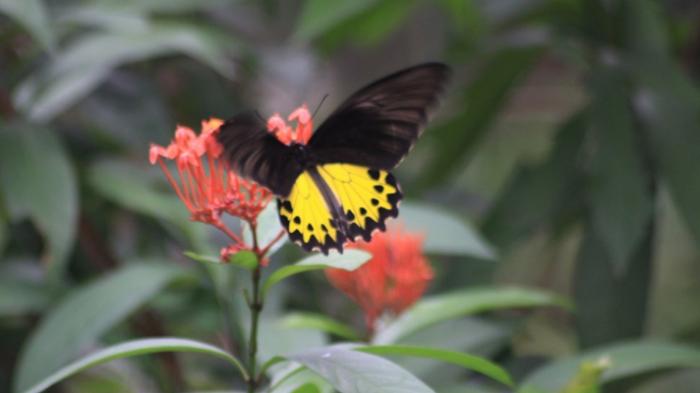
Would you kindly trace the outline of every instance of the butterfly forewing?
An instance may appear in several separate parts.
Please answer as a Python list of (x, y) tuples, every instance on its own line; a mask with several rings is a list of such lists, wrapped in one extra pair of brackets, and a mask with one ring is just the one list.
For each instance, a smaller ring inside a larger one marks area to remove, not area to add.
[(262, 120), (253, 112), (245, 112), (228, 120), (220, 127), (218, 139), (234, 170), (242, 176), (251, 179), (268, 188), (278, 195), (288, 195), (302, 168), (294, 158), (292, 149), (278, 140), (274, 135), (268, 132)]
[(436, 105), (449, 77), (449, 68), (443, 64), (428, 63), (397, 72), (369, 85), (354, 94), (329, 116), (313, 135), (308, 146), (318, 161), (324, 163), (349, 163), (373, 168), (389, 170), (394, 168), (410, 150), (423, 130), (431, 109)]

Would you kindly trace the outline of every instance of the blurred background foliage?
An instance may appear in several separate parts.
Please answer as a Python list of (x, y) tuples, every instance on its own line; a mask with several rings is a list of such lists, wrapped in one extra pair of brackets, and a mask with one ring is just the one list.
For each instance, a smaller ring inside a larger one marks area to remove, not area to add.
[[(515, 284), (547, 289), (573, 299), (574, 313), (553, 309), (496, 313), (454, 320), (419, 333), (412, 340), (489, 356), (509, 370), (518, 381), (539, 381), (542, 388), (562, 386), (563, 370), (582, 357), (609, 353), (623, 369), (609, 375), (604, 392), (699, 392), (700, 370), (667, 368), (698, 365), (700, 340), (700, 95), (700, 4), (694, 0), (290, 0), (51, 0), (0, 0), (0, 364), (0, 391), (16, 391), (87, 350), (125, 338), (170, 335), (216, 340), (219, 302), (202, 270), (181, 254), (186, 248), (212, 254), (224, 241), (197, 224), (190, 224), (186, 212), (145, 158), (150, 142), (166, 144), (177, 123), (194, 126), (209, 116), (226, 118), (245, 108), (257, 108), (264, 115), (288, 112), (305, 101), (313, 109), (329, 93), (317, 117), (322, 118), (353, 90), (389, 72), (424, 61), (443, 60), (454, 68), (453, 82), (442, 107), (415, 151), (396, 172), (409, 199), (430, 202), (452, 213), (427, 226), (446, 233), (430, 256), (437, 275), (430, 289), (435, 293), (493, 284)], [(73, 378), (57, 392), (188, 391), (230, 386), (220, 364), (196, 358), (165, 355), (134, 362), (117, 362)], [(263, 352), (289, 345), (312, 346), (322, 342), (319, 331), (284, 329), (276, 321), (291, 310), (319, 312), (361, 327), (361, 314), (318, 275), (291, 280), (267, 307)], [(451, 369), (405, 364), (439, 392), (498, 392)], [(474, 226), (463, 238), (449, 237), (450, 219)], [(272, 262), (281, 264), (301, 254), (287, 245)], [(460, 253), (461, 243), (476, 243)]]

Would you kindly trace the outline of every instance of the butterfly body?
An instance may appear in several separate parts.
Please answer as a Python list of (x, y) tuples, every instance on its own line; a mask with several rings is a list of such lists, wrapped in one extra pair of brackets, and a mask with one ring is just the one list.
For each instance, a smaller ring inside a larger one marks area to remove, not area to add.
[(239, 174), (252, 179), (272, 190), (278, 197), (278, 209), (280, 220), (292, 239), (308, 251), (318, 249), (325, 253), (332, 249), (342, 251), (344, 243), (360, 238), (369, 241), (375, 230), (384, 230), (387, 218), (398, 216), (398, 204), (402, 196), (400, 187), (390, 171), (407, 155), (423, 129), (430, 109), (435, 105), (450, 72), (446, 66), (438, 63), (428, 63), (397, 72), (369, 85), (355, 93), (321, 124), (306, 144), (297, 142), (281, 143), (252, 112), (240, 114), (223, 124), (217, 137), (234, 168)]

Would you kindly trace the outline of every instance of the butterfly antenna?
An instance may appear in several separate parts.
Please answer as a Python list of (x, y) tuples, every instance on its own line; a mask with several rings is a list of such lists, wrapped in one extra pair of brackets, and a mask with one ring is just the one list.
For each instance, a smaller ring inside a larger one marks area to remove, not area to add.
[(329, 94), (325, 94), (315, 109), (312, 116), (312, 119), (314, 119), (317, 113), (327, 98), (328, 98)]

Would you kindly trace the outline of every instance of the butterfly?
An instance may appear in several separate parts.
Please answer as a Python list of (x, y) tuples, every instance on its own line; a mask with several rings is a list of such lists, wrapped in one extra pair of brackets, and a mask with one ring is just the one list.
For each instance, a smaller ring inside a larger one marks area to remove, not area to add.
[(332, 249), (342, 252), (344, 243), (361, 238), (368, 242), (375, 230), (385, 231), (387, 218), (398, 216), (398, 204), (402, 197), (401, 188), (390, 171), (396, 167), (412, 148), (425, 127), (430, 111), (436, 106), (451, 72), (446, 65), (439, 63), (425, 63), (395, 72), (368, 85), (353, 94), (333, 112), (314, 132), (307, 144), (294, 143), (284, 144), (268, 131), (262, 119), (255, 112), (244, 112), (228, 120), (220, 127), (217, 137), (233, 170), (242, 176), (253, 180), (266, 187), (276, 194), (280, 221), (291, 239), (307, 251), (319, 250), (326, 254)]

